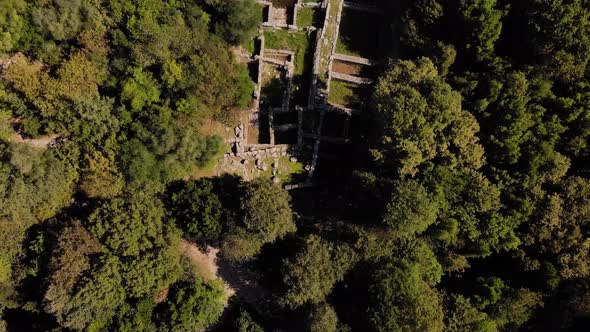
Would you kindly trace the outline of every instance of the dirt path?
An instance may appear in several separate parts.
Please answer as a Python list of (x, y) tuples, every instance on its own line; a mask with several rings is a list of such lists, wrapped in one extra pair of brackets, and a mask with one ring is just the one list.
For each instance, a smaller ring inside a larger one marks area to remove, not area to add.
[(23, 138), (19, 133), (13, 135), (10, 139), (11, 142), (16, 143), (20, 143), (29, 145), (34, 147), (41, 148), (46, 148), (50, 146), (56, 142), (61, 136), (61, 134), (56, 134), (45, 136), (35, 139), (31, 139)]
[(226, 281), (219, 277), (218, 272), (219, 268), (217, 264), (217, 257), (219, 249), (212, 247), (206, 247), (207, 252), (203, 252), (194, 244), (185, 240), (181, 240), (180, 247), (181, 245), (181, 252), (188, 257), (196, 268), (199, 274), (207, 281), (219, 278), (224, 282), (224, 291), (226, 299), (228, 299), (233, 296), (236, 292)]
[(247, 266), (239, 264), (231, 264), (218, 258), (219, 248), (207, 247), (205, 252), (201, 251), (196, 245), (186, 240), (181, 240), (181, 252), (189, 258), (203, 278), (210, 280), (218, 278), (224, 283), (224, 287), (226, 298), (228, 299), (234, 296), (248, 303), (259, 303), (264, 297), (268, 295), (268, 291), (261, 287), (257, 281), (257, 276), (248, 269)]

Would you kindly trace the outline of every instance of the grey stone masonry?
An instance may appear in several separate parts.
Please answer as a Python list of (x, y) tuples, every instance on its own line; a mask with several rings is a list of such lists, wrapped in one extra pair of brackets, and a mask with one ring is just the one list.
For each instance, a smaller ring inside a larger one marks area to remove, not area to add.
[(296, 184), (286, 185), (283, 187), (287, 190), (290, 190), (302, 188), (307, 188), (316, 186), (316, 184), (310, 181), (305, 182)]
[(297, 106), (295, 107), (298, 114), (298, 129), (297, 138), (298, 138), (297, 142), (297, 146), (302, 147), (303, 143), (303, 108), (299, 106)]
[(311, 82), (309, 90), (309, 96), (307, 108), (312, 109), (314, 108), (314, 104), (315, 96), (317, 89), (317, 84), (319, 72), (319, 69), (321, 53), (319, 49), (320, 42), (324, 33), (324, 29), (322, 27), (317, 33), (315, 44), (315, 49), (313, 61), (313, 65)]
[[(311, 134), (304, 134), (303, 136), (307, 138), (312, 138), (317, 139), (317, 142), (323, 141), (326, 142), (339, 144), (343, 144), (350, 143), (350, 139), (341, 137), (323, 136)], [(317, 157), (315, 154), (313, 155)], [(313, 161), (312, 164), (313, 166)]]
[(378, 62), (374, 60), (366, 58), (348, 55), (337, 53), (336, 52), (333, 56), (334, 59), (357, 64), (373, 66), (378, 64)]
[(363, 78), (346, 74), (334, 72), (331, 73), (332, 79), (334, 79), (342, 81), (361, 85), (364, 84), (369, 84), (373, 82), (373, 80), (368, 78)]
[[(287, 145), (276, 145), (272, 146), (265, 144), (254, 144), (252, 145), (248, 145), (247, 150), (243, 149), (238, 153), (236, 153), (236, 156), (246, 158), (244, 157), (261, 158), (268, 158), (273, 157), (277, 158), (283, 156), (289, 155), (293, 155), (293, 152), (289, 152), (291, 146)], [(232, 156), (228, 154), (223, 157), (227, 158), (231, 158)]]
[(255, 96), (255, 105), (254, 103), (255, 110), (259, 110), (262, 79), (262, 58), (261, 56), (265, 47), (265, 39), (264, 34), (261, 34), (258, 38), (260, 41), (260, 51), (259, 49), (260, 54), (255, 57), (257, 59), (258, 63), (258, 68), (256, 85)]
[[(317, 132), (321, 134), (321, 130), (325, 116), (325, 109), (324, 107), (327, 103), (331, 74), (332, 63), (338, 37), (343, 5), (343, 0), (326, 0), (321, 4), (325, 8), (325, 17), (323, 27), (320, 31), (319, 38), (317, 39), (314, 60), (313, 77), (310, 89), (310, 98), (308, 102), (308, 109), (313, 109), (319, 105), (319, 118)], [(308, 175), (308, 181), (311, 181), (317, 166), (319, 150), (322, 139), (318, 136), (311, 137), (316, 139), (313, 149), (312, 161)], [(323, 85), (320, 90), (317, 84), (320, 74), (322, 79), (327, 79), (325, 88)], [(331, 6), (338, 6), (336, 17), (331, 16)]]
[(293, 26), (297, 27), (297, 20), (298, 10), (300, 7), (300, 0), (298, 0), (294, 7), (291, 20)]
[(290, 108), (291, 90), (293, 78), (294, 71), (293, 56), (291, 56), (290, 61), (287, 65), (287, 82), (283, 98), (282, 108), (286, 113)]
[(265, 28), (284, 29), (286, 29), (296, 31), (298, 30), (298, 27), (296, 25), (292, 25), (280, 23), (263, 22), (262, 24), (261, 22), (261, 26)]
[(276, 54), (289, 55), (294, 56), (295, 52), (288, 50), (278, 49), (266, 49), (264, 53), (269, 55), (272, 54)]
[(288, 62), (286, 61), (281, 61), (273, 58), (265, 57), (261, 57), (262, 61), (270, 63), (277, 66), (286, 66)]
[[(317, 163), (320, 145), (321, 141), (320, 139), (316, 139), (313, 150), (312, 160), (310, 169), (308, 173), (308, 181), (311, 181), (315, 172), (316, 166), (317, 168)], [(318, 132), (321, 132), (321, 130), (325, 115), (325, 112), (321, 111), (320, 110), (320, 115), (318, 128)], [(318, 137), (314, 137), (312, 138), (316, 138)]]
[(272, 108), (268, 109), (268, 117), (269, 125), (268, 123), (269, 128), (270, 140), (270, 145), (275, 145), (274, 128), (273, 123), (274, 119), (274, 114)]
[(273, 113), (276, 114), (280, 114), (287, 113), (291, 112), (291, 111), (287, 109), (288, 110), (286, 110), (281, 107), (276, 107), (272, 108)]
[(297, 129), (298, 125), (296, 124), (285, 124), (283, 125), (275, 125), (274, 128), (275, 131), (285, 131), (295, 129)]
[(344, 137), (348, 137), (349, 135), (350, 128), (351, 116), (350, 114), (346, 114), (349, 116), (346, 116), (344, 126), (343, 124), (342, 132), (342, 136)]
[[(306, 161), (304, 169), (308, 172), (306, 180), (302, 183), (284, 186), (288, 189), (314, 186), (313, 177), (319, 160), (338, 157), (323, 153), (319, 156), (321, 143), (348, 144), (352, 116), (361, 111), (327, 103), (331, 79), (358, 84), (368, 84), (373, 80), (331, 71), (334, 59), (359, 66), (372, 66), (378, 64), (374, 60), (365, 58), (335, 53), (340, 27), (343, 8), (368, 12), (374, 12), (377, 8), (343, 0), (323, 0), (319, 2), (302, 2), (305, 0), (297, 0), (293, 8), (274, 7), (272, 1), (256, 0), (260, 4), (265, 6), (264, 10), (268, 20), (260, 25), (260, 51), (252, 57), (258, 65), (258, 75), (256, 79), (255, 102), (248, 115), (248, 123), (258, 127), (263, 72), (268, 73), (263, 69), (276, 68), (281, 72), (282, 88), (283, 86), (281, 104), (264, 110), (268, 112), (268, 124), (271, 144), (247, 144), (246, 139), (249, 125), (242, 125), (234, 129), (236, 133), (234, 154), (226, 154), (226, 163), (239, 165), (266, 158), (291, 157), (299, 156), (304, 151), (312, 150), (311, 158)], [(309, 88), (309, 98), (304, 105), (292, 107), (291, 98), (294, 70), (295, 53), (291, 51), (266, 49), (264, 31), (269, 29), (281, 29), (311, 33), (310, 30), (315, 30), (313, 65)], [(301, 8), (315, 8), (313, 12), (320, 10), (325, 13), (323, 25), (319, 27), (297, 27), (297, 20)], [(335, 112), (345, 115), (345, 122), (334, 133), (335, 137), (329, 136), (321, 136), (324, 121), (328, 121), (327, 112)], [(285, 135), (279, 133), (293, 130), (297, 131), (297, 144), (275, 144)], [(304, 133), (304, 116), (314, 112), (306, 123), (313, 124), (313, 128), (309, 128), (314, 134)], [(276, 119), (281, 121), (280, 125), (274, 123)], [(286, 118), (291, 122), (285, 123)], [(293, 119), (296, 113), (297, 119)]]
[(356, 109), (352, 109), (345, 107), (341, 105), (327, 105), (324, 107), (324, 111), (329, 112), (345, 114), (350, 114), (352, 115), (361, 113), (361, 111)]
[(333, 60), (333, 56), (335, 53), (337, 42), (339, 35), (339, 29), (342, 16), (342, 10), (344, 1), (342, 0), (336, 0), (339, 6), (338, 13), (336, 19), (336, 32), (333, 38), (330, 52), (329, 57), (328, 71), (327, 92), (329, 94), (330, 81), (332, 77), (332, 73), (331, 71)]
[(360, 4), (360, 3), (349, 1), (345, 1), (344, 3), (344, 7), (347, 8), (358, 11), (361, 11), (379, 15), (383, 15), (382, 11), (380, 11), (378, 7), (373, 5)]
[(322, 2), (298, 2), (299, 6), (303, 8), (315, 8), (320, 7), (322, 6)]

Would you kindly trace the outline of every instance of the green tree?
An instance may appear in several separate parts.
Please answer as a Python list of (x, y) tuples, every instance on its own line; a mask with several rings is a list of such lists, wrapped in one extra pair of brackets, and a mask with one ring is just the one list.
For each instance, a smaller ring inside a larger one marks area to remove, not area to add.
[(463, 45), (467, 52), (475, 55), (475, 59), (479, 61), (493, 57), (495, 45), (499, 38), (502, 31), (502, 20), (507, 11), (499, 7), (497, 0), (461, 0), (459, 3), (459, 15), (464, 31), (462, 34), (457, 34), (462, 38), (457, 41), (457, 45)]
[(528, 254), (526, 259), (530, 269), (537, 270), (541, 268), (541, 261), (547, 261), (556, 267), (561, 278), (569, 280), (588, 277), (590, 273), (590, 238), (586, 235), (590, 213), (590, 180), (578, 177), (569, 177), (559, 182), (559, 186), (556, 192), (544, 193), (538, 205), (538, 209), (527, 223), (525, 230), (521, 237), (525, 245), (524, 252)]
[(479, 125), (473, 116), (461, 109), (461, 95), (450, 87), (438, 73), (432, 61), (426, 58), (420, 58), (414, 62), (408, 61), (398, 61), (380, 80), (375, 90), (374, 97), (377, 111), (374, 123), (377, 130), (377, 146), (371, 151), (378, 163), (392, 167), (402, 175), (414, 175), (425, 162), (435, 160), (458, 167), (478, 169), (483, 163), (483, 148), (479, 145), (477, 135)]
[(567, 97), (563, 97), (553, 100), (556, 104), (557, 111), (566, 127), (565, 132), (561, 135), (560, 140), (562, 142), (563, 150), (569, 157), (580, 158), (588, 158), (590, 155), (590, 148), (588, 145), (588, 138), (590, 135), (590, 111), (587, 105), (590, 105), (590, 81), (583, 80), (569, 86)]
[(383, 257), (391, 256), (411, 262), (415, 263), (422, 279), (430, 285), (435, 286), (440, 282), (443, 275), (443, 269), (431, 247), (427, 242), (427, 240), (420, 238), (412, 238), (408, 239), (401, 239), (393, 243), (394, 247), (392, 251), (387, 251)]
[(497, 331), (497, 327), (495, 322), (489, 318), (487, 314), (478, 310), (475, 306), (472, 305), (470, 299), (460, 295), (453, 295), (448, 296), (445, 300), (445, 316), (444, 320), (445, 326), (445, 331), (456, 332), (464, 331), (491, 332)]
[(85, 156), (86, 165), (83, 171), (80, 186), (83, 192), (90, 197), (109, 198), (116, 196), (121, 192), (125, 183), (123, 176), (119, 171), (115, 160), (113, 154), (103, 154), (95, 150), (92, 154)]
[(406, 52), (411, 54), (424, 52), (430, 50), (435, 43), (437, 27), (441, 22), (443, 15), (443, 4), (439, 1), (422, 0), (412, 1), (405, 0), (386, 3), (386, 5), (391, 6), (390, 12), (394, 13), (399, 13), (399, 15), (391, 15), (396, 31), (399, 31), (401, 46), (397, 52)]
[(501, 197), (502, 192), (500, 187), (478, 172), (463, 172), (444, 167), (436, 167), (429, 175), (431, 184), (439, 195), (438, 200), (441, 206), (438, 219), (429, 231), (432, 238), (439, 240), (439, 244), (448, 249), (455, 248), (458, 252), (462, 251), (471, 255), (486, 256), (494, 252), (515, 248), (520, 242), (516, 234), (516, 228), (520, 221), (513, 217), (504, 215), (501, 210), (502, 206)]
[(169, 210), (179, 227), (192, 236), (201, 241), (215, 240), (220, 236), (221, 230), (221, 225), (220, 221), (222, 213), (222, 206), (218, 197), (213, 191), (213, 185), (211, 181), (207, 180), (198, 180), (178, 183), (169, 190)]
[(21, 173), (27, 175), (31, 173), (34, 168), (39, 168), (39, 165), (43, 162), (41, 157), (45, 150), (45, 148), (27, 144), (21, 144), (17, 143), (12, 146), (12, 151), (10, 160), (10, 164), (17, 169)]
[(75, 325), (77, 326), (84, 325), (88, 322), (73, 322), (68, 312), (72, 309), (70, 303), (75, 295), (73, 292), (74, 287), (79, 283), (85, 272), (89, 271), (92, 256), (100, 253), (102, 249), (100, 244), (83, 227), (79, 221), (73, 221), (70, 225), (66, 226), (59, 235), (57, 242), (57, 246), (52, 255), (50, 263), (50, 272), (49, 285), (44, 297), (46, 304), (45, 309), (56, 316), (57, 321), (61, 324)]
[(109, 152), (118, 148), (117, 136), (121, 131), (121, 124), (119, 120), (113, 113), (113, 99), (94, 96), (84, 98), (84, 100), (77, 102), (74, 107), (75, 112), (68, 117), (65, 130), (73, 135), (83, 151), (101, 150)]
[(121, 146), (121, 161), (130, 181), (146, 181), (167, 182), (180, 179), (189, 176), (198, 168), (208, 166), (219, 152), (221, 150), (222, 142), (221, 138), (217, 136), (204, 137), (194, 130), (194, 128), (181, 126), (170, 118), (169, 108), (162, 111), (162, 113), (167, 113), (154, 118), (153, 128), (145, 128), (138, 125), (134, 127), (136, 137), (129, 140)]
[(222, 285), (218, 282), (213, 282), (205, 283), (202, 279), (198, 279), (192, 282), (183, 281), (174, 285), (171, 290), (165, 305), (164, 321), (172, 331), (183, 331), (204, 329), (217, 321), (221, 315), (224, 307), (224, 298)]
[(254, 36), (260, 22), (260, 8), (256, 2), (252, 0), (241, 0), (235, 1), (227, 0), (218, 1), (214, 8), (218, 11), (219, 19), (214, 24), (215, 33), (231, 44), (236, 45), (240, 44)]
[(178, 239), (170, 239), (170, 244), (166, 247), (157, 248), (153, 250), (145, 252), (129, 261), (124, 261), (120, 272), (123, 278), (123, 284), (125, 288), (127, 296), (133, 298), (140, 298), (144, 296), (154, 295), (164, 289), (173, 282), (178, 279), (181, 273), (179, 264)]
[(187, 65), (187, 70), (193, 74), (184, 77), (179, 82), (180, 86), (196, 96), (198, 103), (198, 107), (193, 111), (206, 115), (220, 110), (224, 110), (239, 103), (240, 101), (249, 100), (253, 92), (253, 84), (249, 78), (247, 68), (243, 65), (239, 65), (235, 63), (234, 55), (227, 50), (226, 46), (213, 40), (207, 45), (206, 52), (200, 56), (190, 56)]
[(230, 259), (239, 261), (247, 259), (259, 253), (263, 244), (273, 242), (296, 230), (290, 203), (290, 197), (288, 192), (267, 178), (259, 178), (245, 184), (243, 197), (240, 202), (240, 207), (243, 212), (242, 223), (234, 227), (223, 239), (222, 248), (225, 256)]
[(25, 21), (22, 14), (25, 8), (25, 2), (21, 0), (8, 0), (1, 3), (0, 6), (0, 54), (8, 53), (16, 46), (23, 33), (23, 28), (25, 24)]
[[(23, 174), (6, 162), (0, 160), (0, 268), (2, 276), (1, 286), (6, 288), (6, 297), (11, 298), (12, 291), (8, 291), (19, 284), (26, 275), (26, 269), (18, 268), (19, 260), (23, 258), (23, 242), (26, 237), (26, 232), (29, 227), (38, 222), (52, 217), (63, 208), (70, 204), (77, 176), (75, 165), (70, 163), (78, 156), (65, 146), (59, 149), (46, 150), (38, 156), (38, 160), (31, 160), (32, 168), (27, 174)], [(13, 158), (15, 151), (11, 151), (4, 143), (0, 142), (0, 154), (4, 160)]]
[(532, 48), (543, 60), (549, 73), (561, 80), (567, 82), (571, 82), (584, 76), (590, 60), (590, 9), (584, 0), (565, 1), (561, 0), (552, 0), (540, 2), (532, 1), (528, 21), (530, 39)]
[(439, 294), (435, 289), (430, 287), (421, 277), (417, 266), (406, 261), (397, 259), (381, 261), (379, 265), (371, 274), (369, 288), (369, 306), (367, 312), (372, 328), (376, 331), (414, 331), (418, 330), (433, 331), (443, 331), (443, 312)]
[(436, 202), (432, 200), (425, 188), (419, 183), (413, 180), (395, 182), (391, 200), (387, 205), (383, 221), (392, 231), (396, 236), (405, 237), (416, 235), (425, 231), (430, 225), (434, 223), (437, 217), (438, 207)]
[(125, 332), (141, 331), (148, 332), (156, 332), (157, 328), (152, 319), (153, 312), (156, 304), (152, 298), (147, 298), (140, 301), (135, 305), (133, 305), (126, 303), (121, 306), (115, 318), (112, 326), (116, 331)]
[(122, 263), (119, 267), (119, 273), (124, 277), (122, 281), (128, 296), (137, 298), (156, 293), (178, 279), (180, 272), (178, 245), (179, 238), (175, 231), (165, 224), (162, 219), (164, 217), (163, 204), (157, 196), (158, 189), (150, 186), (129, 187), (122, 196), (102, 202), (88, 218), (89, 230), (104, 246), (109, 253), (119, 258)]
[(259, 253), (264, 243), (263, 239), (258, 235), (250, 233), (245, 229), (237, 226), (235, 229), (231, 230), (226, 234), (224, 236), (221, 245), (221, 249), (224, 257), (231, 261), (238, 262), (246, 261)]
[(81, 278), (77, 287), (69, 300), (65, 305), (63, 311), (66, 315), (62, 325), (68, 328), (80, 330), (86, 328), (90, 330), (104, 328), (109, 324), (111, 319), (115, 314), (118, 307), (123, 303), (125, 296), (125, 291), (122, 285), (122, 278), (119, 273), (120, 265), (120, 261), (116, 258), (112, 256), (105, 256), (89, 273), (89, 275)]
[(239, 313), (239, 315), (234, 324), (234, 327), (237, 332), (264, 332), (264, 330), (251, 316), (247, 311), (242, 309)]
[(110, 250), (122, 256), (137, 256), (141, 253), (150, 249), (155, 245), (164, 243), (164, 227), (162, 220), (164, 213), (162, 203), (150, 193), (138, 190), (133, 192), (127, 192), (124, 197), (118, 197), (101, 203), (95, 211), (88, 217), (89, 230)]
[(519, 161), (523, 153), (523, 147), (533, 139), (533, 128), (538, 121), (539, 123), (537, 110), (529, 105), (531, 98), (529, 90), (529, 82), (523, 72), (516, 72), (507, 75), (504, 81), (499, 86), (504, 88), (496, 93), (496, 98), (486, 100), (486, 103), (496, 103), (488, 110), (490, 117), (489, 121), (494, 121), (494, 126), (488, 137), (489, 151), (490, 161), (496, 164), (513, 164)]
[(244, 217), (243, 222), (246, 229), (250, 232), (260, 235), (265, 242), (272, 242), (277, 239), (284, 237), (287, 233), (294, 232), (296, 229), (290, 204), (290, 197), (288, 192), (272, 182), (269, 178), (259, 178), (250, 182), (246, 183), (245, 188), (244, 195), (241, 200), (241, 207), (244, 212)]
[(158, 83), (150, 72), (143, 71), (141, 68), (135, 68), (132, 72), (132, 76), (123, 83), (121, 94), (121, 100), (128, 101), (131, 108), (134, 112), (141, 112), (145, 106), (149, 106), (151, 104), (159, 101), (161, 92)]
[(517, 290), (511, 290), (506, 294), (502, 298), (492, 309), (491, 315), (502, 330), (517, 330), (525, 323), (530, 320), (534, 313), (543, 306), (543, 302), (541, 294), (527, 289), (519, 289)]
[(45, 309), (56, 316), (57, 320), (62, 326), (73, 329), (83, 329), (93, 324), (97, 326), (105, 326), (124, 299), (124, 292), (120, 273), (120, 261), (113, 256), (102, 256), (98, 264), (91, 265), (91, 259), (102, 251), (101, 245), (81, 226), (79, 222), (74, 221), (71, 226), (66, 227), (58, 239), (58, 246), (51, 260), (51, 276), (49, 286), (45, 296), (46, 305)]
[(132, 181), (144, 181), (149, 180), (156, 181), (160, 181), (160, 169), (155, 155), (138, 139), (131, 139), (122, 145), (121, 150), (121, 157), (122, 165), (126, 172), (128, 178)]
[(85, 24), (92, 19), (92, 15), (96, 14), (96, 8), (92, 7), (91, 2), (84, 0), (75, 0), (71, 1), (61, 0), (52, 0), (48, 1), (38, 1), (32, 13), (33, 20), (42, 30), (54, 39), (59, 41), (71, 39), (76, 37)]
[(283, 280), (287, 288), (287, 292), (284, 298), (284, 302), (288, 305), (293, 308), (297, 307), (309, 302), (314, 303), (322, 302), (331, 291), (335, 284), (343, 279), (344, 275), (348, 270), (355, 263), (357, 258), (353, 250), (346, 245), (335, 245), (315, 235), (310, 235), (305, 240), (304, 247), (299, 251), (295, 257), (284, 262), (283, 271)]
[(309, 318), (309, 330), (312, 332), (336, 332), (338, 325), (338, 321), (336, 313), (330, 305), (326, 303), (321, 304), (317, 305), (313, 308)]

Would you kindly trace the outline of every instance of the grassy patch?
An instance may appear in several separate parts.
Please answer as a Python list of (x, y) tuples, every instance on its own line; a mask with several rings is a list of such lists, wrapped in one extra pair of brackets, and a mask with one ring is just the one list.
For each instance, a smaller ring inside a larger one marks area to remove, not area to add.
[(295, 53), (294, 74), (297, 75), (304, 73), (305, 63), (305, 56), (306, 52), (310, 46), (310, 39), (305, 32), (291, 32), (284, 30), (267, 30), (265, 33), (265, 47), (269, 49), (274, 49), (278, 50), (281, 49), (293, 51)]
[(248, 40), (243, 46), (244, 49), (248, 51), (249, 54), (253, 55), (255, 51), (255, 45), (256, 43), (255, 38), (251, 38), (253, 39)]
[(309, 27), (313, 25), (314, 17), (314, 9), (312, 8), (301, 8), (298, 10), (297, 17), (297, 26), (300, 27)]
[(282, 49), (291, 51), (295, 53), (294, 60), (294, 70), (292, 90), (292, 96), (296, 104), (303, 105), (306, 103), (310, 80), (311, 73), (313, 65), (314, 41), (315, 34), (308, 35), (303, 32), (291, 32), (283, 30), (267, 30), (265, 33), (265, 47), (269, 49)]
[(337, 53), (370, 58), (374, 58), (377, 52), (378, 44), (378, 36), (380, 32), (379, 25), (380, 16), (368, 13), (361, 13), (349, 10), (343, 10), (342, 15), (339, 35), (336, 46)]
[(279, 173), (275, 175), (272, 174), (274, 169), (272, 166), (275, 161), (275, 158), (263, 158), (262, 161), (267, 167), (267, 171), (259, 171), (256, 167), (254, 162), (250, 162), (246, 167), (250, 175), (253, 168), (255, 173), (254, 173), (256, 177), (265, 177), (269, 178), (278, 177), (281, 181), (281, 183), (293, 183), (301, 180), (305, 176), (304, 165), (300, 162), (291, 162), (289, 159), (291, 158), (284, 156), (286, 157), (278, 157), (278, 167)]
[(330, 92), (328, 98), (329, 102), (340, 105), (350, 108), (361, 108), (361, 98), (363, 87), (358, 85), (339, 81), (335, 80), (331, 80), (330, 85)]

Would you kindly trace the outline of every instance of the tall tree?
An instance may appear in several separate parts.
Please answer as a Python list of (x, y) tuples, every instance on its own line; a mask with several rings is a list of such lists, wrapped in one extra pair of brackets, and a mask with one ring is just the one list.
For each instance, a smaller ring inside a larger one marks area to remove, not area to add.
[(438, 208), (437, 204), (430, 196), (425, 188), (418, 182), (411, 180), (395, 182), (391, 200), (387, 205), (384, 217), (384, 222), (397, 236), (404, 237), (416, 235), (425, 231), (430, 225), (434, 223), (437, 217)]
[(531, 1), (528, 25), (531, 37), (531, 45), (546, 67), (549, 73), (562, 81), (571, 82), (584, 76), (587, 70), (590, 59), (590, 7), (585, 0), (566, 1), (562, 0), (552, 0), (548, 1)]
[(376, 103), (375, 126), (378, 132), (377, 145), (372, 151), (377, 162), (387, 166), (386, 170), (393, 169), (401, 175), (415, 175), (425, 162), (436, 160), (452, 166), (477, 169), (483, 165), (483, 150), (476, 135), (479, 129), (479, 125), (472, 115), (462, 110), (460, 94), (452, 89), (439, 74), (432, 61), (426, 58), (420, 58), (414, 62), (410, 61), (398, 61), (380, 80), (375, 90), (374, 98)]
[(233, 260), (243, 260), (258, 254), (263, 244), (273, 242), (296, 230), (293, 214), (290, 204), (290, 197), (288, 192), (267, 178), (259, 178), (244, 184), (244, 195), (241, 199), (240, 207), (243, 212), (242, 222), (232, 228), (225, 237), (222, 245), (225, 256)]
[(460, 38), (455, 40), (455, 44), (462, 47), (472, 58), (479, 61), (491, 59), (494, 55), (495, 45), (500, 37), (502, 30), (502, 20), (507, 11), (500, 6), (496, 0), (460, 0), (458, 3), (458, 15), (461, 20), (463, 31), (455, 35)]
[(198, 330), (206, 328), (217, 321), (221, 315), (224, 305), (224, 298), (222, 284), (214, 282), (206, 283), (200, 279), (191, 282), (187, 281), (180, 282), (174, 285), (171, 290), (168, 299), (164, 304), (164, 320), (161, 322), (165, 324), (173, 331), (177, 331)]
[(324, 300), (337, 282), (342, 280), (346, 271), (356, 262), (356, 257), (351, 248), (346, 245), (335, 245), (315, 235), (310, 235), (305, 240), (304, 248), (292, 259), (284, 262), (283, 273), (283, 280), (287, 288), (287, 292), (285, 296), (285, 303), (294, 308), (302, 305), (306, 303), (318, 303)]
[(222, 206), (218, 196), (213, 191), (213, 185), (211, 181), (207, 180), (196, 180), (198, 181), (181, 182), (173, 185), (169, 190), (168, 204), (170, 208), (170, 213), (180, 228), (196, 239), (201, 241), (216, 240), (219, 236), (221, 232), (221, 224)]
[(371, 275), (369, 290), (370, 302), (367, 312), (372, 328), (376, 331), (414, 331), (418, 330), (433, 331), (443, 331), (443, 312), (438, 292), (421, 279), (417, 266), (404, 260), (393, 260), (381, 262)]
[(90, 231), (104, 246), (106, 251), (121, 260), (119, 273), (123, 275), (123, 284), (128, 296), (138, 298), (148, 295), (152, 295), (166, 287), (179, 278), (180, 271), (178, 245), (178, 234), (163, 222), (164, 212), (162, 203), (157, 197), (158, 189), (148, 186), (129, 188), (121, 197), (117, 197), (101, 203), (95, 211), (88, 217), (88, 226)]

